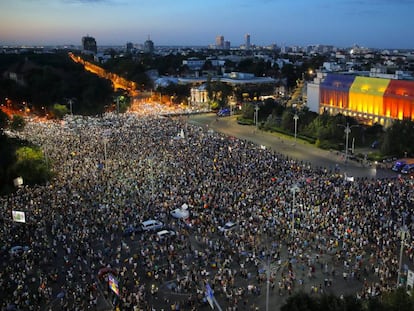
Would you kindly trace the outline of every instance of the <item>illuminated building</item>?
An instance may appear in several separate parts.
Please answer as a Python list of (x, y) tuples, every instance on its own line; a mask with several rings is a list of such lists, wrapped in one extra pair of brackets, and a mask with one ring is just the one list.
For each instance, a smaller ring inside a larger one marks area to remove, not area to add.
[(190, 95), (190, 101), (192, 105), (208, 104), (208, 90), (207, 92), (206, 84), (202, 84), (202, 85), (194, 87), (191, 88)]
[(340, 113), (344, 115), (351, 116), (357, 119), (362, 123), (369, 124), (378, 123), (388, 127), (395, 120), (399, 120), (408, 119), (414, 121), (414, 81), (387, 79), (340, 74), (329, 73), (323, 78), (317, 76), (315, 83), (308, 83), (308, 105), (310, 109), (321, 113), (325, 111), (333, 115)]

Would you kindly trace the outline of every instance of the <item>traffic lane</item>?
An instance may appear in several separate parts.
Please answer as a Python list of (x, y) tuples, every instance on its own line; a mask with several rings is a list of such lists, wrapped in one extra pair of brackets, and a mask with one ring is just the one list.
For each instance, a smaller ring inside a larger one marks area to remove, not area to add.
[(201, 125), (224, 134), (253, 142), (259, 145), (263, 145), (273, 150), (286, 156), (312, 165), (318, 167), (322, 167), (333, 171), (337, 169), (349, 176), (357, 177), (378, 178), (395, 178), (397, 175), (393, 171), (373, 166), (364, 166), (360, 163), (350, 160), (346, 164), (341, 153), (319, 149), (308, 143), (298, 140), (295, 143), (293, 139), (280, 134), (261, 131), (251, 126), (241, 125), (236, 122), (236, 117), (217, 118), (216, 114), (205, 114), (201, 115), (196, 115), (189, 117), (189, 122), (194, 124)]

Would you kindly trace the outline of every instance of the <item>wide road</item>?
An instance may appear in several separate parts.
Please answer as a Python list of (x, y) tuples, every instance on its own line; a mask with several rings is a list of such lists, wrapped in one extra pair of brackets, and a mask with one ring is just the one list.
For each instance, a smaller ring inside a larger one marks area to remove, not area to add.
[(310, 163), (314, 166), (322, 167), (333, 170), (338, 169), (347, 176), (352, 177), (385, 178), (392, 178), (398, 175), (389, 169), (380, 168), (375, 165), (364, 164), (351, 160), (349, 160), (345, 163), (343, 154), (333, 151), (322, 150), (309, 143), (299, 140), (295, 142), (294, 138), (280, 134), (267, 132), (259, 130), (252, 126), (241, 125), (237, 123), (235, 116), (219, 118), (214, 114), (210, 113), (209, 114), (191, 115), (188, 122), (194, 124), (200, 125), (221, 133), (241, 139), (248, 140), (276, 151), (290, 158)]

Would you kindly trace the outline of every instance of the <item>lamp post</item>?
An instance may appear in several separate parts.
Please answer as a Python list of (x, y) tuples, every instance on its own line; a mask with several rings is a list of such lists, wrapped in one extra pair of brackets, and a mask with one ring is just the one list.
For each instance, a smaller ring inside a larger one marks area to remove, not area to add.
[(72, 99), (68, 99), (70, 100), (68, 101), (70, 106), (70, 113), (72, 116), (73, 112), (72, 106), (73, 102)]
[(294, 140), (296, 144), (297, 134), (297, 122), (299, 118), (299, 117), (296, 112), (294, 116), (293, 115), (294, 123)]
[(258, 126), (258, 112), (260, 108), (259, 108), (257, 104), (256, 103), (255, 110), (255, 118), (254, 118), (256, 129)]
[(397, 287), (399, 287), (401, 282), (401, 275), (403, 256), (404, 246), (406, 237), (409, 235), (409, 231), (407, 226), (405, 223), (405, 219), (406, 215), (407, 214), (403, 213), (403, 225), (400, 229), (401, 239), (400, 251), (399, 264), (397, 279)]
[(346, 135), (345, 142), (345, 149), (346, 147), (345, 154), (345, 164), (347, 163), (348, 157), (348, 151), (349, 135), (351, 132), (351, 128), (355, 127), (359, 127), (359, 125), (352, 125), (350, 126), (348, 122), (346, 125), (346, 126), (341, 124), (337, 124), (339, 125), (337, 126), (344, 127), (344, 131)]
[[(272, 249), (269, 248), (269, 241), (267, 236), (266, 238), (266, 253), (264, 253), (265, 257), (264, 259), (260, 256), (255, 257), (260, 261), (260, 262), (266, 271), (266, 283), (267, 281), (266, 288), (266, 311), (269, 311), (269, 307), (270, 285), (270, 279), (272, 270), (274, 271), (276, 268), (275, 263), (273, 259), (275, 259), (274, 255), (275, 253), (273, 250), (274, 248), (272, 243)], [(263, 234), (263, 232), (260, 233)]]

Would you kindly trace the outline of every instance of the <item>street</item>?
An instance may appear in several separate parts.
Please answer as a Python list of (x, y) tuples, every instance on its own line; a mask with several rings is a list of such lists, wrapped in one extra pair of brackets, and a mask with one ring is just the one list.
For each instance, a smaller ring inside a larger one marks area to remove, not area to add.
[(377, 167), (374, 164), (365, 166), (349, 159), (347, 165), (344, 160), (344, 156), (338, 152), (322, 150), (310, 144), (299, 139), (295, 143), (294, 138), (280, 134), (267, 132), (256, 129), (252, 126), (241, 125), (237, 123), (236, 116), (219, 118), (214, 114), (201, 114), (199, 115), (193, 115), (189, 118), (189, 122), (195, 124), (202, 125), (221, 133), (254, 142), (256, 144), (265, 146), (289, 157), (306, 163), (310, 163), (314, 166), (321, 167), (332, 170), (338, 169), (340, 171), (350, 177), (385, 178), (390, 178), (397, 177), (397, 174), (390, 169)]

